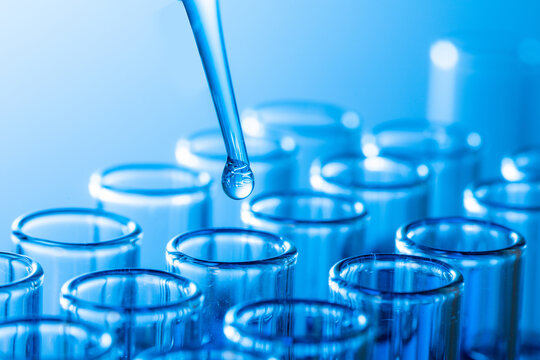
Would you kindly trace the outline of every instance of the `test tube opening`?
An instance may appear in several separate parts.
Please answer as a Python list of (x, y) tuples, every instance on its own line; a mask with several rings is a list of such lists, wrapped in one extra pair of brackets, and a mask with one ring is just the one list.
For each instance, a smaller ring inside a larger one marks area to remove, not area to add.
[(336, 264), (331, 270), (330, 278), (331, 286), (335, 288), (340, 286), (349, 287), (354, 290), (371, 294), (377, 294), (384, 297), (420, 295), (428, 295), (440, 292), (446, 292), (459, 291), (463, 285), (463, 279), (461, 274), (450, 266), (440, 261), (412, 256), (388, 254), (370, 254), (346, 259)]
[(100, 210), (79, 208), (61, 208), (45, 210), (22, 216), (15, 220), (12, 226), (13, 241), (55, 246), (99, 246), (112, 245), (125, 242), (136, 242), (141, 236), (142, 231), (136, 223), (122, 216)]
[(67, 360), (81, 358), (92, 360), (102, 360), (114, 358), (116, 351), (113, 339), (109, 333), (99, 327), (65, 320), (61, 318), (49, 317), (38, 317), (34, 318), (19, 318), (0, 323), (0, 357), (17, 360), (30, 359), (48, 359)]
[(263, 193), (253, 198), (250, 202), (249, 206), (245, 206), (243, 216), (248, 223), (250, 222), (249, 217), (258, 218), (262, 220), (271, 221), (284, 224), (313, 225), (317, 224), (322, 226), (327, 225), (358, 221), (367, 218), (368, 213), (364, 205), (360, 202), (346, 196), (332, 195), (314, 191), (310, 191), (296, 190), (297, 191)]
[(224, 329), (225, 334), (228, 340), (245, 350), (265, 354), (273, 353), (288, 358), (309, 359), (310, 356), (323, 358), (335, 356), (359, 356), (365, 352), (371, 333), (366, 316), (346, 306), (322, 301), (293, 299), (295, 300), (269, 300), (240, 304), (228, 311), (225, 318)]
[(291, 243), (273, 234), (245, 229), (218, 228), (216, 229), (205, 229), (184, 234), (177, 237), (170, 242), (167, 249), (169, 258), (173, 258), (177, 256), (184, 261), (191, 261), (202, 264), (231, 266), (236, 264), (241, 266), (270, 264), (274, 262), (294, 263), (297, 255), (296, 247)]

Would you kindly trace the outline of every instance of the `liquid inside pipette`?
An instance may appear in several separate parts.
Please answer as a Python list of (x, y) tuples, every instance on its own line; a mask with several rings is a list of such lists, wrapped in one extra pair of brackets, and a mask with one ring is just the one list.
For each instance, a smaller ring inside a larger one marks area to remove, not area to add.
[(233, 199), (244, 199), (253, 191), (254, 183), (254, 177), (249, 162), (242, 131), (228, 65), (220, 19), (218, 0), (182, 0), (188, 16), (201, 58), (211, 92), (227, 152), (227, 158), (222, 177), (222, 186), (225, 193)]

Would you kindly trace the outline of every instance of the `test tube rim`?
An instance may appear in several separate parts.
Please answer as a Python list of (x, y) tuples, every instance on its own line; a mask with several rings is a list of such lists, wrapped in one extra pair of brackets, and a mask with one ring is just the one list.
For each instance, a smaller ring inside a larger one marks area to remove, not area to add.
[[(525, 238), (517, 232), (507, 227), (491, 221), (467, 217), (441, 217), (439, 218), (427, 218), (414, 221), (399, 228), (396, 237), (396, 245), (401, 242), (407, 246), (417, 248), (422, 251), (434, 254), (438, 256), (453, 257), (480, 257), (501, 256), (514, 255), (516, 251), (523, 252), (526, 246)], [(513, 244), (494, 250), (471, 251), (449, 250), (445, 250), (421, 244), (413, 240), (409, 233), (411, 230), (422, 227), (426, 225), (433, 225), (436, 224), (470, 224), (482, 226), (499, 231), (513, 239)]]
[[(334, 128), (334, 130), (343, 130), (347, 133), (352, 130), (357, 130), (361, 128), (363, 123), (363, 119), (361, 115), (355, 111), (346, 109), (338, 104), (310, 99), (276, 99), (272, 100), (268, 100), (249, 107), (242, 112), (242, 115), (250, 111), (257, 113), (264, 109), (267, 109), (283, 107), (305, 107), (323, 109), (323, 111), (328, 113), (335, 112), (340, 114), (339, 119), (341, 120), (343, 116), (348, 113), (353, 113), (358, 116), (359, 122), (355, 128), (349, 128), (343, 125), (342, 121), (334, 121), (338, 117), (327, 116), (333, 120), (321, 124), (319, 123), (315, 124), (308, 122), (299, 124), (299, 122), (287, 127), (289, 129), (311, 128), (316, 130), (323, 131), (327, 134), (328, 128)], [(259, 121), (259, 123), (267, 127), (269, 123)], [(279, 123), (279, 126), (283, 126), (283, 123)]]
[[(221, 130), (218, 128), (211, 128), (194, 132), (186, 138), (180, 139), (177, 143), (176, 149), (177, 161), (179, 157), (178, 152), (185, 145), (190, 154), (195, 157), (222, 164), (227, 159), (227, 154), (224, 147), (222, 154), (211, 154), (194, 151), (192, 144), (193, 142), (202, 137), (209, 136), (216, 136), (216, 141), (220, 141), (222, 139)], [(276, 149), (266, 154), (259, 154), (251, 152), (249, 153), (250, 163), (265, 162), (276, 160), (294, 160), (299, 150), (299, 148), (295, 141), (293, 148), (287, 149), (283, 147), (278, 139), (262, 138), (247, 135), (243, 137), (245, 142), (250, 141), (265, 142), (276, 146)]]
[(27, 275), (22, 278), (12, 282), (5, 284), (0, 284), (0, 291), (15, 289), (25, 287), (25, 284), (31, 283), (34, 288), (41, 286), (43, 282), (44, 273), (42, 268), (40, 264), (36, 261), (29, 257), (25, 255), (9, 252), (0, 251), (0, 257), (8, 257), (16, 259), (26, 263), (27, 267), (31, 270)]
[[(90, 272), (74, 277), (62, 285), (60, 296), (62, 306), (63, 300), (68, 301), (70, 306), (74, 305), (88, 309), (95, 309), (103, 311), (113, 311), (119, 313), (132, 313), (136, 315), (143, 314), (162, 312), (179, 308), (194, 309), (201, 308), (204, 301), (204, 296), (201, 289), (194, 281), (174, 273), (160, 270), (141, 268), (119, 268)], [(165, 275), (178, 281), (186, 282), (184, 288), (193, 288), (193, 292), (188, 296), (178, 301), (163, 305), (132, 306), (128, 307), (115, 305), (104, 305), (101, 303), (82, 299), (72, 294), (74, 288), (86, 280), (101, 276), (105, 277), (109, 275), (123, 275), (121, 274), (148, 275), (159, 277)]]
[(512, 205), (502, 202), (487, 200), (480, 196), (478, 196), (478, 191), (483, 188), (488, 188), (492, 186), (505, 186), (525, 185), (530, 186), (532, 183), (540, 188), (540, 179), (536, 180), (534, 179), (530, 180), (512, 181), (508, 181), (504, 179), (496, 179), (473, 183), (464, 192), (465, 199), (472, 198), (480, 204), (486, 207), (509, 211), (522, 212), (526, 213), (529, 212), (540, 212), (540, 204), (531, 206), (516, 205)]
[[(405, 299), (417, 299), (430, 298), (434, 296), (450, 294), (463, 291), (464, 285), (464, 279), (460, 271), (451, 265), (439, 260), (431, 258), (412, 255), (398, 254), (380, 254), (368, 254), (351, 257), (341, 260), (331, 267), (329, 281), (330, 284), (334, 283), (343, 288), (347, 288), (371, 296), (392, 300), (397, 297)], [(422, 262), (422, 265), (435, 265), (452, 275), (453, 279), (446, 284), (432, 289), (421, 290), (412, 292), (398, 292), (383, 290), (367, 287), (345, 279), (340, 275), (342, 267), (346, 266), (350, 263), (359, 261), (395, 260), (393, 259), (410, 260), (418, 263)]]
[[(104, 342), (108, 343), (107, 348), (100, 353), (94, 355), (96, 356), (91, 358), (86, 358), (87, 360), (98, 359), (114, 352), (115, 347), (113, 335), (101, 327), (94, 324), (87, 323), (71, 320), (67, 318), (49, 315), (40, 315), (33, 317), (18, 317), (10, 318), (0, 323), (0, 328), (10, 326), (20, 327), (20, 326), (36, 324), (48, 323), (52, 325), (67, 325), (77, 327), (88, 332), (88, 330), (92, 331), (95, 335), (99, 334), (100, 342)], [(53, 360), (53, 358), (42, 358), (45, 360)], [(21, 359), (23, 358), (16, 357), (15, 359)]]
[[(223, 324), (225, 329), (229, 327), (238, 329), (238, 325), (243, 325), (235, 321), (237, 314), (243, 310), (251, 307), (254, 308), (263, 306), (266, 304), (272, 306), (296, 305), (299, 304), (307, 306), (331, 307), (335, 309), (341, 309), (358, 318), (363, 318), (365, 322), (362, 324), (355, 324), (362, 327), (353, 333), (349, 333), (344, 336), (336, 336), (335, 338), (319, 340), (317, 343), (307, 337), (282, 336), (279, 338), (284, 338), (295, 339), (289, 343), (293, 345), (306, 345), (317, 344), (323, 346), (328, 343), (333, 344), (341, 342), (345, 342), (363, 336), (367, 336), (370, 331), (370, 323), (367, 317), (359, 310), (343, 304), (317, 299), (310, 299), (292, 298), (290, 299), (265, 299), (240, 303), (230, 308), (225, 315)], [(260, 334), (256, 332), (244, 332), (245, 336), (255, 337), (270, 342), (275, 341), (276, 337), (268, 335)]]
[(525, 154), (530, 152), (534, 152), (537, 154), (536, 155), (540, 156), (540, 146), (538, 145), (529, 145), (522, 147), (514, 151), (508, 156), (506, 158), (514, 159), (515, 157), (524, 155)]
[[(335, 225), (353, 223), (368, 218), (369, 212), (364, 203), (351, 196), (333, 194), (312, 190), (284, 190), (280, 191), (263, 192), (252, 197), (248, 204), (249, 207), (247, 211), (255, 217), (261, 220), (287, 224), (303, 226), (324, 225)], [(253, 211), (253, 206), (258, 202), (270, 198), (282, 198), (284, 197), (311, 197), (326, 198), (332, 200), (337, 200), (348, 203), (356, 214), (347, 217), (343, 217), (336, 219), (323, 219), (319, 220), (301, 219), (294, 219), (282, 216), (271, 215), (258, 211)], [(358, 207), (362, 208), (360, 212), (356, 211)]]
[[(161, 163), (127, 163), (109, 167), (95, 172), (91, 175), (89, 187), (103, 189), (116, 193), (122, 194), (155, 197), (172, 197), (180, 195), (190, 194), (200, 192), (208, 193), (213, 181), (209, 174), (192, 170), (175, 164)], [(109, 175), (116, 172), (126, 171), (125, 170), (175, 170), (188, 174), (202, 183), (198, 186), (194, 186), (162, 189), (127, 189), (111, 185), (104, 184), (105, 178)]]
[[(193, 264), (202, 265), (207, 267), (224, 268), (243, 268), (249, 266), (263, 266), (288, 265), (292, 264), (296, 261), (298, 254), (296, 247), (293, 243), (277, 235), (268, 232), (243, 228), (206, 228), (192, 231), (175, 236), (167, 245), (167, 257), (174, 257)], [(182, 242), (196, 236), (206, 236), (215, 234), (244, 234), (260, 238), (263, 237), (276, 243), (285, 246), (284, 252), (278, 255), (263, 259), (246, 261), (235, 261), (227, 262), (201, 259), (177, 250), (177, 245)]]
[[(136, 244), (142, 237), (142, 229), (137, 222), (120, 215), (99, 209), (81, 208), (68, 208), (55, 208), (36, 211), (22, 215), (15, 219), (12, 225), (12, 238), (14, 242), (24, 242), (33, 243), (45, 246), (59, 246), (71, 248), (83, 248), (106, 247), (128, 244)], [(34, 219), (58, 214), (65, 215), (77, 215), (101, 217), (107, 218), (130, 230), (127, 234), (111, 239), (94, 243), (77, 243), (63, 242), (31, 236), (24, 233), (23, 228), (25, 224)]]
[[(448, 124), (431, 122), (427, 119), (417, 118), (398, 118), (379, 123), (373, 127), (370, 133), (376, 139), (381, 132), (391, 130), (395, 127), (400, 128), (404, 128), (408, 125), (416, 128), (423, 128), (423, 133), (428, 129), (444, 129), (445, 133), (452, 131), (452, 135), (460, 132), (467, 137), (473, 134), (478, 134), (468, 129), (459, 123), (452, 123)], [(435, 152), (426, 152), (424, 161), (435, 161), (441, 159), (454, 159), (463, 158), (476, 155), (481, 151), (482, 147), (481, 141), (477, 146), (472, 145), (465, 141), (460, 147), (452, 151), (444, 152), (437, 151)], [(384, 152), (385, 147), (380, 147), (381, 154), (396, 158), (412, 159), (404, 155), (399, 152)], [(377, 146), (377, 139), (374, 144)]]
[[(328, 184), (342, 188), (350, 189), (354, 191), (395, 191), (426, 186), (431, 179), (432, 175), (432, 169), (429, 165), (422, 163), (416, 163), (407, 159), (391, 156), (381, 156), (369, 157), (357, 154), (339, 154), (323, 158), (319, 158), (313, 162), (311, 172), (311, 181), (313, 184), (313, 178), (316, 177)], [(383, 184), (374, 183), (345, 185), (335, 181), (331, 181), (322, 174), (322, 169), (332, 161), (342, 161), (345, 159), (352, 159), (350, 158), (364, 161), (371, 158), (380, 158), (405, 165), (411, 169), (411, 171), (416, 173), (416, 181), (407, 181), (399, 183)], [(419, 174), (419, 168), (424, 166), (426, 170), (425, 174)], [(315, 169), (319, 171), (314, 171)]]
[(529, 146), (522, 147), (515, 151), (514, 151), (509, 155), (504, 157), (501, 162), (501, 171), (505, 165), (509, 163), (520, 173), (521, 177), (518, 181), (514, 180), (508, 179), (504, 176), (504, 171), (503, 171), (503, 176), (507, 181), (518, 182), (523, 182), (540, 179), (540, 169), (534, 174), (527, 174), (522, 171), (523, 167), (518, 167), (516, 163), (516, 159), (524, 157), (531, 158), (531, 156), (536, 156), (540, 159), (540, 146), (536, 145), (527, 145)]

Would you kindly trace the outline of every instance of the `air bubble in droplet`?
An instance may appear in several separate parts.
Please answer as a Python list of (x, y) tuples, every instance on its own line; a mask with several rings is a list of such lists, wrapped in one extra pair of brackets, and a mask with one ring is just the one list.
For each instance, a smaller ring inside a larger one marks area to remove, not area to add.
[(237, 200), (243, 199), (249, 196), (253, 190), (254, 186), (254, 178), (252, 170), (250, 168), (248, 163), (241, 161), (228, 158), (222, 175), (222, 186), (225, 193), (231, 198)]

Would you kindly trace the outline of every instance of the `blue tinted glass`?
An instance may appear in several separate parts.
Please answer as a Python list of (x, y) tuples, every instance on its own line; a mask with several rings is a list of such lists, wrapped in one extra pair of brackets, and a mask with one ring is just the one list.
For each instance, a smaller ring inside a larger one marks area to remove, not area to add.
[(401, 228), (396, 239), (396, 247), (400, 253), (422, 256), (437, 259), (452, 265), (463, 274), (465, 282), (463, 302), (462, 333), (462, 341), (461, 350), (464, 358), (477, 359), (515, 359), (518, 355), (518, 327), (519, 313), (522, 301), (521, 290), (523, 257), (525, 248), (525, 241), (520, 235), (507, 228), (490, 222), (465, 218), (438, 218), (416, 221)]
[(136, 223), (124, 217), (94, 209), (66, 208), (39, 211), (19, 218), (14, 222), (12, 230), (12, 240), (15, 244), (17, 253), (27, 255), (41, 264), (46, 275), (43, 285), (43, 313), (55, 315), (60, 312), (58, 301), (61, 286), (68, 280), (74, 277), (91, 271), (114, 268), (138, 266), (139, 262), (139, 243), (141, 236), (141, 230)]
[(523, 298), (521, 310), (520, 331), (521, 343), (521, 359), (533, 359), (538, 357), (540, 353), (540, 347), (537, 340), (540, 335), (540, 313), (537, 305), (540, 298), (540, 290), (536, 285), (540, 272), (536, 259), (540, 256), (539, 242), (540, 238), (540, 183), (535, 181), (527, 182), (507, 182), (499, 180), (483, 182), (474, 185), (467, 189), (464, 196), (465, 205), (468, 215), (499, 223), (521, 234), (525, 239), (527, 246), (526, 255), (524, 259)]
[(141, 267), (166, 270), (165, 251), (167, 242), (177, 235), (187, 231), (207, 227), (210, 223), (210, 213), (211, 209), (210, 188), (211, 182), (208, 174), (190, 171), (174, 165), (160, 164), (127, 164), (106, 169), (93, 175), (90, 181), (90, 192), (96, 201), (98, 208), (124, 215), (137, 222), (142, 227), (143, 237), (141, 244)]
[(372, 254), (350, 258), (337, 263), (330, 272), (330, 288), (335, 301), (351, 306), (365, 313), (372, 322), (373, 329), (376, 333), (373, 354), (367, 359), (392, 359), (399, 358), (405, 360), (459, 359), (460, 342), (461, 299), (463, 291), (463, 279), (461, 274), (448, 265), (438, 261), (425, 258), (397, 255)]
[(265, 298), (287, 298), (292, 296), (292, 282), (297, 253), (296, 248), (289, 242), (269, 233), (231, 228), (217, 228), (191, 232), (177, 237), (170, 242), (167, 249), (167, 260), (170, 271), (191, 279), (199, 285), (205, 297), (205, 306), (203, 310), (203, 321), (208, 341), (216, 346), (222, 344), (224, 339), (222, 327), (222, 321), (227, 309), (243, 301)]
[(265, 301), (243, 303), (233, 308), (227, 313), (224, 326), (224, 331), (230, 343), (241, 349), (254, 352), (268, 356), (273, 355), (282, 360), (309, 360), (313, 359), (324, 360), (332, 360), (336, 359), (347, 360), (366, 359), (371, 350), (373, 342), (373, 333), (368, 319), (362, 314), (349, 307), (327, 302), (311, 300), (267, 300)]
[(277, 234), (293, 242), (299, 251), (298, 260), (295, 271), (294, 284), (294, 294), (295, 298), (328, 299), (327, 275), (332, 265), (341, 259), (361, 253), (365, 245), (365, 233), (368, 214), (362, 204), (351, 197), (332, 195), (310, 191), (289, 191), (277, 193), (264, 193), (252, 199), (249, 206), (245, 206), (242, 216), (245, 223), (252, 228), (271, 232)]
[(177, 275), (161, 271), (145, 269), (117, 269), (89, 273), (72, 279), (63, 286), (60, 303), (68, 319), (102, 327), (113, 335), (117, 346), (120, 350), (121, 358), (130, 359), (140, 352), (154, 347), (161, 351), (176, 346), (198, 346), (202, 343), (200, 314), (203, 303), (203, 296), (196, 284), (191, 281)]

